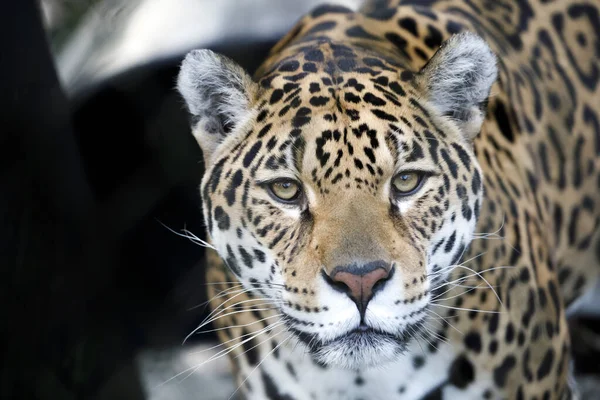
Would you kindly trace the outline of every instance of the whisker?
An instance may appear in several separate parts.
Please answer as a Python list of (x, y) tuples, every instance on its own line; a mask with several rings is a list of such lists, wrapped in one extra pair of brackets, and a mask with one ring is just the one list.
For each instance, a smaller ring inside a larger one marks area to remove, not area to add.
[[(241, 283), (240, 281), (222, 281), (218, 282), (206, 282), (201, 285), (207, 286), (212, 285), (238, 284), (242, 284)], [(263, 285), (267, 287), (274, 286), (278, 286), (282, 288), (286, 287), (284, 286), (286, 285), (272, 282), (267, 283), (257, 282), (253, 282), (252, 285)]]
[(237, 388), (230, 396), (227, 400), (231, 400), (233, 397), (239, 390), (250, 377), (255, 370), (260, 367), (265, 360), (274, 352), (286, 342), (294, 335), (292, 334), (291, 334), (271, 350), (256, 366), (241, 383)]
[(421, 344), (418, 337), (417, 337), (415, 328), (411, 326), (410, 325), (411, 331), (412, 329), (411, 335), (416, 341), (418, 345), (421, 349), (424, 356), (426, 356), (424, 349)]
[(194, 243), (203, 247), (212, 249), (216, 251), (215, 247), (209, 243), (199, 238), (188, 230), (184, 228), (183, 230), (184, 234), (177, 232), (160, 221), (161, 220), (156, 219), (157, 223), (158, 222), (171, 232), (181, 237), (187, 238), (188, 239)]
[[(468, 289), (462, 292), (449, 297), (445, 297), (439, 300), (441, 300), (446, 301), (454, 298), (462, 296), (470, 292), (479, 288), (485, 288), (480, 285), (473, 287), (468, 287)], [(430, 301), (432, 302), (432, 303), (438, 300), (440, 296), (438, 296)], [(451, 290), (457, 287), (461, 287), (462, 289), (462, 286), (456, 286), (449, 290)]]
[[(237, 340), (239, 340), (249, 336), (254, 335), (261, 334), (270, 330), (284, 323), (283, 321), (279, 320), (266, 326), (257, 331), (251, 332), (241, 335), (220, 343), (216, 345), (209, 348), (204, 349), (197, 351), (187, 353), (189, 354), (200, 354), (207, 351), (217, 348)], [(219, 329), (228, 329), (238, 327), (243, 327), (254, 324), (259, 321), (254, 322), (249, 324), (243, 325), (232, 326), (221, 328)], [(204, 331), (199, 333), (205, 333)], [(209, 330), (205, 332), (210, 332)], [(264, 319), (260, 320), (263, 321)]]
[(503, 229), (505, 222), (505, 218), (506, 214), (504, 212), (502, 215), (502, 221), (500, 226), (496, 231), (488, 233), (482, 233), (484, 232), (479, 233), (475, 232), (473, 235), (473, 236), (488, 235), (496, 235)]
[(238, 355), (235, 356), (234, 359), (239, 357), (254, 349), (259, 346), (268, 341), (273, 340), (273, 339), (284, 331), (277, 333), (271, 337), (266, 337), (268, 338), (264, 340), (250, 348), (246, 350)]
[(162, 385), (178, 377), (191, 370), (193, 370), (178, 382), (181, 383), (186, 379), (193, 374), (201, 367), (209, 362), (214, 361), (227, 355), (249, 341), (253, 340), (255, 337), (259, 336), (262, 332), (256, 333), (250, 337), (240, 342), (230, 348), (223, 349), (203, 362), (195, 366), (190, 367), (183, 371), (166, 381), (161, 384)]
[(499, 311), (485, 310), (471, 309), (458, 307), (454, 307), (441, 304), (431, 303), (429, 303), (433, 306), (441, 307), (445, 308), (458, 310), (463, 311), (470, 311), (484, 313), (500, 314), (503, 313)]
[(214, 317), (232, 308), (242, 306), (240, 305), (255, 302), (264, 302), (264, 306), (271, 303), (283, 304), (283, 300), (277, 299), (270, 299), (259, 297), (243, 300), (230, 304), (229, 303), (226, 307), (222, 307), (232, 299), (234, 298), (232, 297), (218, 305), (202, 323), (209, 319)]
[[(214, 300), (225, 297), (235, 294), (246, 293), (250, 293), (254, 295), (257, 294), (251, 291), (255, 288), (250, 289), (242, 288), (236, 287), (238, 288), (233, 288), (227, 289), (218, 293), (210, 299), (204, 302), (190, 308), (188, 311), (192, 310), (199, 307), (204, 306), (208, 304)], [(283, 293), (283, 291), (279, 289), (271, 288), (261, 288), (260, 290), (266, 291), (271, 290), (275, 291), (275, 293)], [(241, 286), (243, 285), (238, 285)]]
[(233, 328), (238, 328), (247, 327), (257, 323), (259, 323), (272, 318), (279, 317), (283, 316), (285, 314), (279, 313), (281, 314), (274, 314), (258, 320), (255, 320), (252, 322), (244, 324), (232, 325), (224, 327), (216, 328), (208, 330), (204, 330), (196, 333), (197, 334), (211, 333)]
[(433, 330), (428, 327), (424, 325), (423, 324), (423, 329), (424, 329), (435, 339), (436, 339), (445, 344), (448, 344), (453, 347), (449, 340)]
[(244, 290), (239, 288), (243, 286), (240, 284), (233, 287), (228, 288), (221, 291), (206, 301), (193, 306), (187, 309), (187, 311), (191, 311), (200, 307), (205, 306), (209, 304), (214, 300), (224, 297), (235, 292), (237, 293), (238, 290)]
[(432, 276), (444, 274), (447, 270), (451, 270), (459, 266), (463, 265), (480, 257), (487, 253), (486, 252), (482, 252), (463, 262), (458, 264), (450, 265), (439, 270), (439, 271), (426, 275), (428, 276)]
[(468, 267), (462, 265), (457, 267), (457, 268), (461, 268), (465, 269), (474, 273), (482, 279), (488, 286), (492, 291), (503, 308), (504, 306), (504, 305), (500, 297), (496, 291), (491, 285), (488, 281), (488, 280), (483, 277), (480, 273)]
[(187, 335), (184, 339), (182, 344), (185, 344), (188, 339), (193, 335), (197, 333), (200, 329), (208, 324), (225, 317), (241, 313), (250, 312), (267, 311), (271, 311), (278, 310), (277, 306), (270, 308), (254, 308), (235, 311), (222, 315), (216, 316), (208, 321), (204, 322)]
[(284, 304), (282, 303), (263, 302), (265, 303), (255, 304), (252, 305), (248, 308), (244, 308), (240, 309), (241, 305), (235, 304), (229, 307), (224, 309), (219, 313), (211, 318), (210, 320), (206, 321), (199, 325), (200, 328), (211, 323), (219, 319), (224, 318), (228, 316), (243, 312), (251, 312), (252, 310), (257, 311), (265, 309), (272, 310), (278, 309), (278, 306), (282, 306)]
[(441, 316), (441, 315), (434, 311), (429, 309), (425, 310), (434, 314), (443, 320), (451, 327), (459, 333), (464, 336), (464, 333), (457, 328), (448, 321), (449, 318)]
[[(233, 296), (222, 302), (219, 306), (215, 307), (204, 320), (204, 321), (201, 322), (204, 323), (216, 313), (219, 312), (219, 314), (222, 310), (223, 309), (219, 310), (223, 305), (236, 298), (244, 294), (245, 293), (249, 293), (253, 294), (251, 289), (246, 289), (246, 291), (244, 291)], [(259, 298), (264, 300), (262, 297)]]

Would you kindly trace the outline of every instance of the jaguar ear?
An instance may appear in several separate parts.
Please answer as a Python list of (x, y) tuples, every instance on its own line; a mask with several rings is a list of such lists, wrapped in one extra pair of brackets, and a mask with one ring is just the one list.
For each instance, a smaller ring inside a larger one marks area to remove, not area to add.
[(209, 50), (192, 50), (183, 60), (178, 77), (177, 88), (184, 99), (192, 116), (192, 131), (203, 152), (205, 163), (209, 163), (213, 154), (221, 142), (249, 119), (251, 115), (251, 104), (259, 87), (246, 72), (238, 64), (226, 57), (215, 53)]
[(415, 77), (417, 84), (424, 89), (428, 101), (442, 114), (453, 119), (467, 138), (472, 140), (479, 132), (484, 119), (490, 90), (497, 77), (496, 57), (484, 40), (476, 34), (468, 32), (464, 32), (453, 36), (444, 43)]

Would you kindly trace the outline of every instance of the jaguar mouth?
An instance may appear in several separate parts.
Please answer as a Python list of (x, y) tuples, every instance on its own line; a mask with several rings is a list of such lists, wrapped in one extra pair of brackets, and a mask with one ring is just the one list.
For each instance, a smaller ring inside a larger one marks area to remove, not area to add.
[[(373, 366), (396, 360), (405, 353), (412, 336), (407, 333), (395, 334), (378, 330), (363, 323), (356, 328), (328, 341), (319, 340), (316, 335), (295, 331), (298, 338), (307, 345), (309, 352), (315, 361), (324, 366), (334, 365), (339, 367), (352, 369)], [(410, 331), (415, 332), (420, 330), (422, 322), (411, 324)]]
[(355, 329), (335, 339), (330, 342), (341, 341), (347, 342), (350, 345), (354, 343), (360, 344), (371, 341), (376, 340), (383, 338), (387, 338), (393, 340), (403, 343), (405, 340), (389, 333), (377, 330), (361, 322), (361, 325)]
[(350, 349), (364, 349), (376, 346), (382, 344), (382, 342), (390, 342), (395, 344), (403, 349), (405, 349), (410, 338), (408, 334), (403, 334), (397, 335), (375, 329), (362, 323), (359, 327), (340, 336), (328, 342), (322, 344), (323, 346), (334, 345), (342, 345)]

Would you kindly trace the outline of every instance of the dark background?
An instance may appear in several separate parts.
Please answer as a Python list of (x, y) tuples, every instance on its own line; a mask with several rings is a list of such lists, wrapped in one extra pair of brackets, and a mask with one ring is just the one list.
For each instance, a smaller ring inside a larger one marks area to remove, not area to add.
[[(60, 86), (36, 0), (22, 0), (3, 3), (0, 21), (0, 261), (2, 268), (0, 296), (2, 315), (2, 369), (0, 377), (0, 399), (143, 399), (132, 358), (138, 349), (176, 347), (204, 316), (202, 307), (191, 312), (187, 309), (204, 301), (203, 248), (170, 232), (163, 224), (179, 232), (184, 227), (200, 237), (205, 236), (197, 186), (203, 173), (200, 150), (191, 135), (183, 103), (174, 88), (181, 56), (132, 69), (68, 100)], [(233, 57), (252, 72), (274, 42), (254, 43), (249, 37), (233, 46), (226, 43), (214, 44), (213, 49)]]

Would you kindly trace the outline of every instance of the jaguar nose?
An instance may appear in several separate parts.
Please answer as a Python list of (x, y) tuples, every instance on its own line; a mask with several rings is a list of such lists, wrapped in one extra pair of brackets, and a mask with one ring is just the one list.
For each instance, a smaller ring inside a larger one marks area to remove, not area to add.
[(376, 291), (380, 290), (391, 277), (393, 273), (393, 269), (390, 264), (382, 261), (376, 261), (363, 264), (354, 264), (336, 267), (329, 275), (328, 283), (336, 289), (346, 293), (356, 304), (363, 317), (369, 302), (372, 298)]

